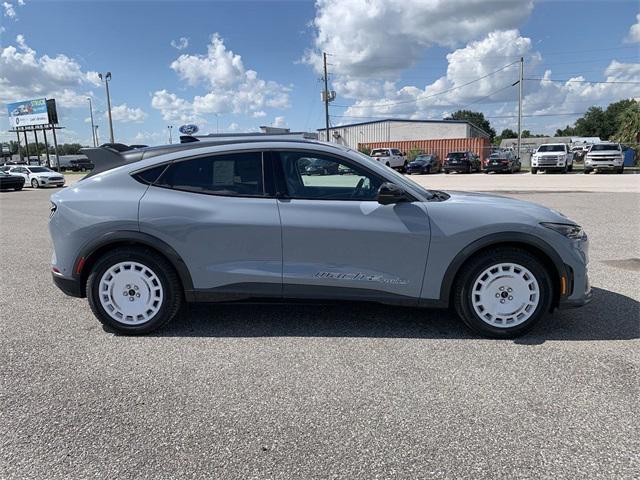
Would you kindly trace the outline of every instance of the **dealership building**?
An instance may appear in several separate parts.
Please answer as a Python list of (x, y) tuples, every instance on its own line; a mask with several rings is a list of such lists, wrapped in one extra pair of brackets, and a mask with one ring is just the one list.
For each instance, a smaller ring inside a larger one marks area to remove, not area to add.
[[(489, 139), (489, 134), (469, 122), (461, 120), (414, 120), (384, 119), (374, 121), (355, 123), (331, 127), (329, 131), (329, 140), (353, 148), (358, 148), (359, 144), (387, 142), (453, 139), (474, 138), (484, 138)], [(326, 140), (325, 129), (318, 129), (319, 139)]]
[[(491, 147), (489, 134), (470, 122), (461, 120), (416, 120), (384, 119), (380, 120), (342, 125), (329, 128), (329, 140), (355, 149), (369, 149), (386, 147), (399, 149), (404, 152), (417, 150), (444, 158), (451, 151), (471, 151), (477, 154), (483, 160), (491, 153)], [(323, 141), (326, 137), (324, 129), (318, 129), (319, 138)]]

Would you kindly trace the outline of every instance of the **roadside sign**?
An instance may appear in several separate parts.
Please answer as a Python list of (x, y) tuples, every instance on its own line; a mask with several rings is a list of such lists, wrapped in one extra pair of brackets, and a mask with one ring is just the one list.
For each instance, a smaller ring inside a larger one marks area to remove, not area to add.
[(194, 124), (187, 124), (179, 127), (179, 132), (185, 135), (192, 135), (198, 132), (199, 128)]
[(49, 124), (49, 118), (47, 110), (47, 103), (46, 99), (43, 98), (37, 99), (12, 103), (7, 105), (10, 126), (14, 128), (19, 127), (39, 125), (45, 125)]

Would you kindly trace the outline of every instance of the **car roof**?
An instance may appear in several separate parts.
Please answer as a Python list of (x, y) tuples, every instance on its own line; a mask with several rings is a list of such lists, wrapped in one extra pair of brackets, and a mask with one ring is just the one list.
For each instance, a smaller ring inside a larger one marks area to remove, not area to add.
[(101, 147), (80, 149), (95, 166), (87, 177), (121, 166), (164, 155), (221, 146), (236, 145), (239, 150), (244, 149), (258, 147), (259, 145), (270, 144), (288, 147), (307, 147), (311, 146), (332, 148), (341, 151), (346, 151), (350, 149), (340, 144), (311, 140), (290, 140), (263, 138), (249, 138), (222, 140), (200, 140), (183, 143), (131, 149), (122, 151), (106, 145)]

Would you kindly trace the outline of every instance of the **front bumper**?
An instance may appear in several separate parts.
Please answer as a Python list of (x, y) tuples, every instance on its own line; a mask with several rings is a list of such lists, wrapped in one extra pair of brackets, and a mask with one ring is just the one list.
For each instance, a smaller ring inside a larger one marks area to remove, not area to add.
[(62, 292), (69, 296), (80, 298), (84, 297), (81, 283), (79, 279), (71, 279), (52, 273), (53, 282)]
[(584, 163), (584, 167), (588, 169), (599, 170), (607, 170), (618, 169), (624, 166), (622, 161), (616, 162), (606, 162), (588, 161)]

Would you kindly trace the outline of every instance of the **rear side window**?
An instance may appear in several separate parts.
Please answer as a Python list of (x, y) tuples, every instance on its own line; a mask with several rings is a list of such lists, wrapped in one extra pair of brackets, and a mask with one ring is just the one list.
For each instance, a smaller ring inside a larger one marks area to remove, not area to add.
[(164, 171), (166, 168), (167, 164), (155, 167), (145, 170), (134, 175), (134, 178), (142, 183), (147, 184), (152, 184), (156, 182), (159, 177)]
[(198, 193), (233, 196), (264, 196), (263, 161), (261, 152), (242, 153), (204, 157), (181, 161), (171, 164), (154, 185), (167, 188)]

